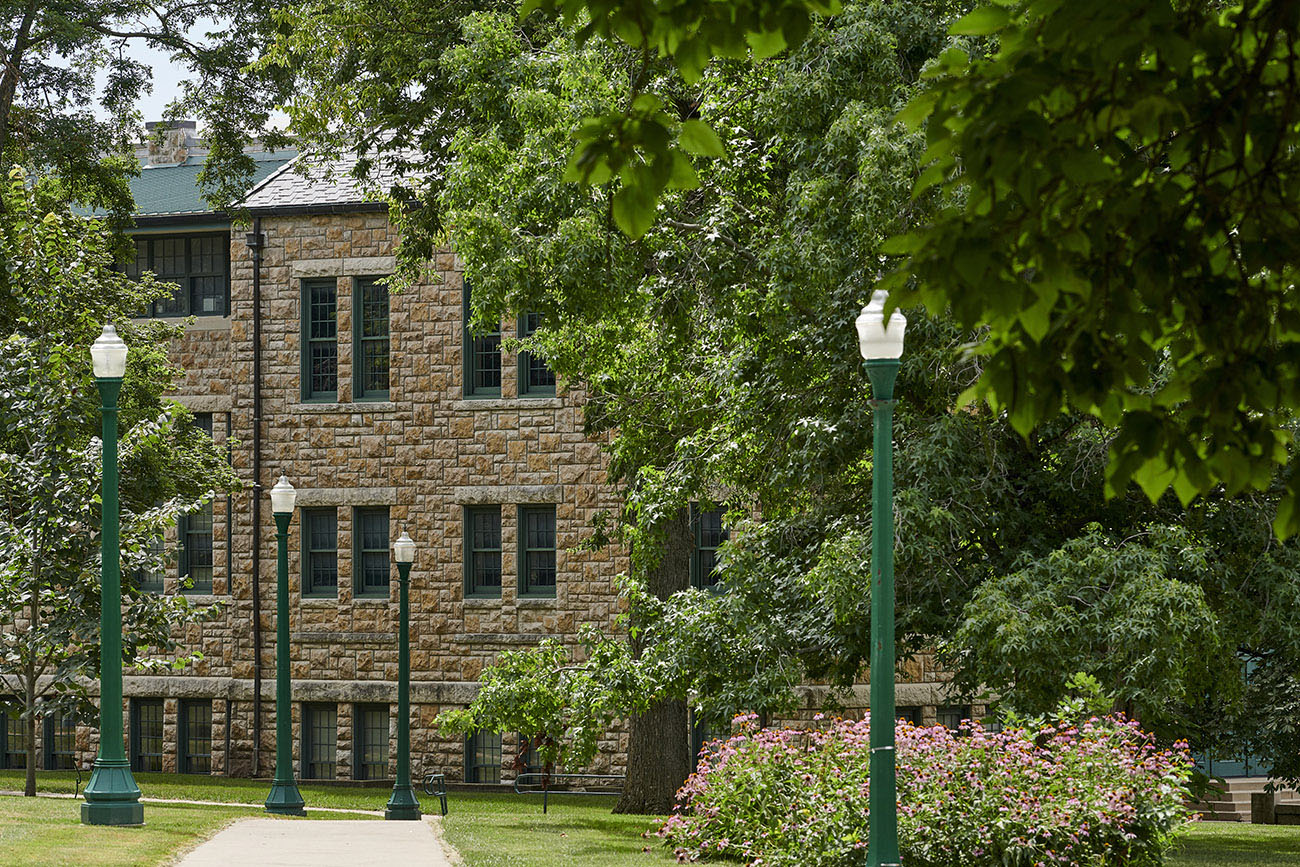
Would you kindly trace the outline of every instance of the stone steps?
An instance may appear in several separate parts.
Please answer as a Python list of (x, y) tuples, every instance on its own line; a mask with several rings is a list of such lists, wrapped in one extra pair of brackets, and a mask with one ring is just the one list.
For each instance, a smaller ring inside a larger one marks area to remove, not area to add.
[[(1251, 795), (1265, 790), (1268, 781), (1266, 777), (1227, 778), (1224, 783), (1225, 791), (1208, 801), (1196, 802), (1192, 805), (1194, 812), (1198, 812), (1205, 821), (1226, 821), (1249, 822), (1251, 810)], [(1277, 804), (1300, 804), (1300, 794), (1293, 790), (1278, 790), (1277, 797)]]

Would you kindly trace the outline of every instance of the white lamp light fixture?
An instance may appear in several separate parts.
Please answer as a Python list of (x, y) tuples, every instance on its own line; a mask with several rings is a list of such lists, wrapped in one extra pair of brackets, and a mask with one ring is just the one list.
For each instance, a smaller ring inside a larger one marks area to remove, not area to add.
[(410, 565), (415, 557), (416, 544), (404, 530), (400, 537), (394, 542), (393, 546), (394, 556), (397, 563)]
[(874, 292), (870, 302), (862, 311), (856, 320), (860, 351), (864, 360), (887, 359), (898, 359), (902, 355), (906, 323), (906, 318), (900, 311), (894, 311), (886, 322), (884, 316), (884, 309), (889, 294), (882, 290)]
[(288, 514), (293, 512), (296, 500), (296, 490), (288, 481), (286, 476), (282, 475), (270, 492), (273, 513), (280, 514)]
[(101, 379), (119, 379), (124, 377), (128, 348), (116, 332), (114, 325), (105, 323), (101, 335), (96, 339), (91, 348), (92, 364), (95, 377)]

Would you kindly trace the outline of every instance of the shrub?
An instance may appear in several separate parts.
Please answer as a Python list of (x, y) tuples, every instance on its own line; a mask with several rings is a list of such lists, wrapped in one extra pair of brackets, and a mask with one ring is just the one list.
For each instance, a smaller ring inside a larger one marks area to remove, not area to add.
[[(1191, 765), (1185, 743), (1163, 751), (1133, 722), (1116, 717), (1092, 718), (1077, 725), (1039, 721), (1030, 727), (991, 733), (976, 723), (963, 723), (959, 733), (898, 723), (897, 732), (900, 849), (905, 867), (1062, 867), (1159, 866), (1175, 832), (1189, 819), (1185, 796)], [(698, 769), (680, 790), (677, 810), (660, 831), (684, 862), (722, 856), (768, 867), (839, 867), (866, 863), (869, 789), (869, 722), (837, 719), (822, 730), (758, 730), (752, 717), (741, 717), (742, 731), (702, 756)]]

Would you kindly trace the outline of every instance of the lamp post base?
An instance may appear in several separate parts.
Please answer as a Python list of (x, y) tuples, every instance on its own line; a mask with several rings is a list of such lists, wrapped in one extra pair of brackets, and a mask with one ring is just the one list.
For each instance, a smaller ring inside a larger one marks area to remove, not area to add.
[(278, 815), (305, 816), (304, 802), (295, 782), (277, 782), (273, 783), (272, 789), (265, 803), (265, 808), (267, 812)]
[(81, 808), (81, 823), (92, 825), (126, 826), (143, 824), (143, 806), (139, 801), (140, 791), (134, 780), (127, 762), (97, 760), (90, 779), (84, 791), (86, 801)]
[(419, 820), (421, 816), (420, 806), (411, 786), (408, 784), (404, 786), (395, 786), (385, 809), (385, 819), (392, 820)]

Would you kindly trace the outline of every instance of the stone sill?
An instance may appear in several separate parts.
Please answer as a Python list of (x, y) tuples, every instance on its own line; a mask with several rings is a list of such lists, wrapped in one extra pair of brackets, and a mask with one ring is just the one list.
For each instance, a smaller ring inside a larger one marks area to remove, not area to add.
[[(232, 317), (208, 316), (196, 316), (193, 322), (186, 326), (186, 331), (231, 331)], [(163, 322), (172, 325), (182, 325), (188, 317), (181, 316), (179, 317), (153, 317), (132, 319), (133, 322), (142, 323), (154, 320)]]
[(538, 643), (547, 636), (543, 634), (507, 633), (500, 634), (486, 633), (470, 633), (468, 634), (458, 634), (453, 637), (454, 642), (460, 644), (513, 644), (518, 645)]
[(315, 607), (319, 608), (326, 607), (336, 607), (339, 603), (337, 596), (333, 597), (319, 596), (305, 596), (300, 598), (300, 605), (306, 607)]
[(290, 412), (305, 413), (343, 413), (356, 414), (396, 412), (399, 404), (391, 401), (355, 401), (346, 403), (336, 402), (305, 403), (301, 402), (292, 404), (288, 408)]
[(452, 402), (452, 409), (456, 411), (554, 409), (561, 409), (564, 403), (562, 399), (557, 397), (541, 397), (539, 398), (523, 398), (503, 399), (499, 398), (465, 399)]
[(539, 608), (550, 607), (558, 605), (558, 598), (553, 596), (521, 596), (516, 599), (516, 607), (532, 608), (535, 607)]
[(468, 596), (463, 599), (465, 607), (469, 608), (488, 609), (499, 608), (502, 604), (502, 598), (498, 596), (494, 597), (478, 596)]
[(211, 605), (219, 602), (224, 601), (225, 597), (214, 594), (200, 593), (191, 593), (179, 591), (175, 595), (181, 596), (191, 603), (197, 605)]
[(389, 597), (363, 597), (353, 596), (352, 603), (356, 605), (375, 607), (387, 607), (394, 603)]

